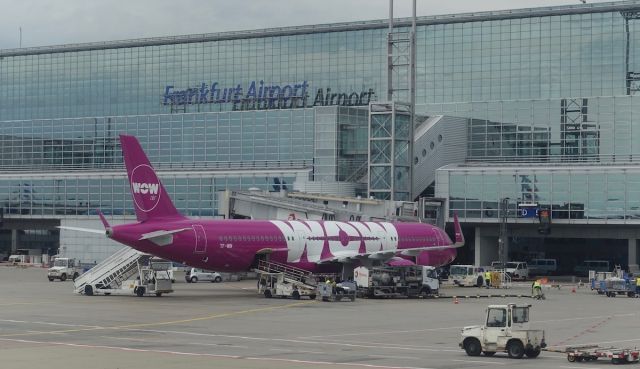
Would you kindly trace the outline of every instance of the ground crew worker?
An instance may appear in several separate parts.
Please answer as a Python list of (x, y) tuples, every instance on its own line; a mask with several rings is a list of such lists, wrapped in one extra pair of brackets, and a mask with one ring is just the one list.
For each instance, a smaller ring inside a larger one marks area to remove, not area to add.
[(542, 294), (541, 289), (541, 284), (539, 280), (535, 280), (535, 281), (532, 286), (532, 295), (535, 296), (539, 296)]
[(484, 277), (487, 289), (490, 288), (491, 284), (491, 273), (490, 271), (486, 271), (485, 273), (484, 271)]
[(636, 297), (640, 297), (640, 276), (639, 274), (636, 278)]

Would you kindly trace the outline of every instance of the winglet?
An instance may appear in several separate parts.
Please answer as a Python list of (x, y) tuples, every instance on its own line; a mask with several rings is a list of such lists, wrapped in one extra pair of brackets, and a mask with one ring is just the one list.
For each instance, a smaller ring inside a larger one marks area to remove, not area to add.
[(453, 214), (454, 222), (455, 246), (458, 247), (464, 246), (465, 242), (465, 241), (461, 228), (458, 218), (456, 213)]
[(103, 225), (104, 225), (105, 229), (109, 229), (110, 227), (110, 225), (106, 219), (103, 213), (98, 209), (97, 212)]

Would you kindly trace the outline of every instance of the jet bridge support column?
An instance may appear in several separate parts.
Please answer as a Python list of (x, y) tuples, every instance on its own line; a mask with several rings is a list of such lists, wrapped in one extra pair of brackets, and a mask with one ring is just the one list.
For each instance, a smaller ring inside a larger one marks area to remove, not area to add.
[(498, 260), (498, 256), (499, 252), (498, 247), (498, 238), (494, 236), (482, 236), (482, 227), (475, 227), (475, 238), (474, 243), (475, 247), (474, 258), (474, 266), (483, 266), (490, 265), (492, 261)]
[(640, 271), (639, 263), (638, 258), (638, 250), (637, 239), (628, 239), (628, 263), (629, 271), (635, 274)]

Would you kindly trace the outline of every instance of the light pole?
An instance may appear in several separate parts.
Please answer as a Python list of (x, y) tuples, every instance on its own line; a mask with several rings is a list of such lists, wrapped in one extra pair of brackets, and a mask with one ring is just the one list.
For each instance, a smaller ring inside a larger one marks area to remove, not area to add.
[(502, 264), (506, 263), (506, 245), (508, 240), (507, 227), (508, 212), (509, 198), (507, 197), (501, 199), (500, 206), (500, 226), (498, 242), (498, 259)]

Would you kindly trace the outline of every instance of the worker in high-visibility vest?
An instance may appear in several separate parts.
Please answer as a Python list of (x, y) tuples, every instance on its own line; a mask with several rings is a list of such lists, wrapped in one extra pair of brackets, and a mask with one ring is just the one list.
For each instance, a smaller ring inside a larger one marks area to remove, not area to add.
[(640, 275), (636, 277), (636, 297), (640, 297)]
[(487, 289), (491, 287), (491, 272), (489, 271), (485, 271), (484, 274), (485, 284)]
[(541, 289), (541, 284), (539, 280), (535, 280), (535, 281), (532, 286), (532, 295), (535, 296), (539, 296), (542, 294)]

